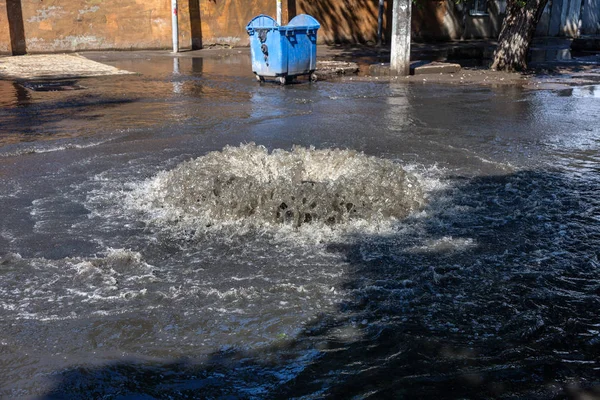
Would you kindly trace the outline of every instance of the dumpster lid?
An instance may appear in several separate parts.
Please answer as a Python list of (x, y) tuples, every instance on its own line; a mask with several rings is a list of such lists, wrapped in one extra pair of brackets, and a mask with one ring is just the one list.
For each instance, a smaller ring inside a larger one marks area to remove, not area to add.
[(292, 27), (300, 27), (304, 28), (305, 27), (311, 29), (319, 29), (320, 25), (318, 21), (310, 15), (304, 14), (299, 14), (290, 21), (287, 26)]
[(276, 28), (279, 26), (276, 21), (276, 20), (269, 16), (262, 14), (253, 18), (246, 26), (246, 30), (259, 29), (272, 28)]

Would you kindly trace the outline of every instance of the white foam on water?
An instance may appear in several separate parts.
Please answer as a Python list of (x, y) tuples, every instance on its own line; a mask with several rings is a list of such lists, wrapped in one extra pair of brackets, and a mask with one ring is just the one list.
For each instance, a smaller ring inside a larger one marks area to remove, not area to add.
[(264, 147), (251, 144), (229, 147), (183, 163), (171, 170), (161, 172), (154, 177), (141, 183), (126, 197), (125, 204), (129, 209), (140, 213), (146, 222), (177, 234), (214, 232), (234, 225), (236, 234), (244, 234), (251, 230), (260, 233), (276, 231), (281, 236), (309, 237), (314, 241), (325, 241), (341, 232), (346, 233), (354, 231), (379, 233), (390, 230), (397, 222), (424, 205), (424, 194), (419, 180), (398, 163), (349, 150), (294, 147), (291, 151), (275, 150), (271, 153)]
[(137, 297), (147, 295), (147, 286), (159, 280), (154, 274), (154, 267), (146, 263), (139, 253), (124, 249), (108, 249), (104, 256), (88, 258), (68, 258), (56, 260), (50, 260), (43, 258), (23, 258), (18, 254), (10, 253), (0, 258), (0, 270), (2, 277), (0, 284), (0, 308), (10, 311), (13, 319), (25, 319), (52, 320), (73, 318), (81, 313), (87, 313), (89, 308), (112, 302), (115, 310)]
[(102, 145), (113, 140), (113, 138), (108, 138), (101, 140), (94, 140), (87, 143), (63, 143), (63, 140), (58, 140), (54, 142), (38, 142), (33, 145), (29, 144), (26, 146), (21, 146), (21, 143), (17, 146), (5, 146), (9, 149), (7, 150), (0, 151), (0, 158), (12, 157), (16, 157), (31, 154), (37, 154), (50, 153), (59, 151), (85, 149)]
[(477, 246), (476, 242), (471, 238), (454, 238), (450, 236), (445, 236), (438, 239), (428, 240), (422, 245), (412, 247), (407, 249), (406, 251), (412, 253), (432, 253), (434, 252), (447, 254), (452, 252), (468, 250)]

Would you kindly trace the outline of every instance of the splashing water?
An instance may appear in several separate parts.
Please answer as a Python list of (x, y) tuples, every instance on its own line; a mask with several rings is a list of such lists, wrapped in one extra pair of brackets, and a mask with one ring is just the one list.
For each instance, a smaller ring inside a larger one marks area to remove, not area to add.
[(162, 172), (139, 187), (131, 197), (133, 208), (150, 214), (154, 222), (191, 224), (200, 229), (233, 222), (243, 222), (255, 225), (284, 225), (296, 228), (306, 224), (334, 226), (358, 220), (372, 223), (403, 218), (423, 204), (423, 192), (416, 178), (407, 172), (398, 164), (388, 160), (367, 156), (356, 151), (335, 149), (319, 150), (312, 148), (294, 147), (291, 151), (275, 150), (271, 153), (264, 147), (251, 144), (229, 147), (183, 163), (171, 171)]
[[(17, 320), (26, 319), (41, 321), (71, 319), (93, 312), (102, 313), (117, 313), (135, 298), (145, 296), (148, 287), (159, 280), (154, 274), (155, 268), (144, 261), (140, 253), (124, 249), (109, 249), (102, 256), (86, 258), (78, 257), (53, 260), (42, 258), (22, 258), (19, 254), (9, 253), (0, 257), (0, 266), (3, 278), (0, 287), (0, 309)], [(111, 304), (110, 310), (104, 307), (107, 303)]]

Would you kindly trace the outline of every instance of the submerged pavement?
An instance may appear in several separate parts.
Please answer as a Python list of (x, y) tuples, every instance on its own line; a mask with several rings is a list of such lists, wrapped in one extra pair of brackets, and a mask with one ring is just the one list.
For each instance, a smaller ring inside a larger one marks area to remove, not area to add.
[(0, 58), (0, 79), (11, 80), (52, 80), (82, 78), (98, 76), (131, 74), (131, 72), (123, 70), (90, 60), (82, 56), (69, 54), (49, 54), (47, 55), (33, 55), (4, 57)]
[[(486, 68), (491, 58), (495, 43), (489, 40), (478, 40), (438, 43), (413, 43), (411, 49), (411, 76), (391, 77), (385, 64), (389, 61), (389, 48), (363, 45), (348, 45), (318, 46), (317, 76), (321, 79), (427, 82), (434, 83), (488, 85), (513, 84), (540, 87), (551, 84), (578, 84), (593, 83), (600, 80), (600, 56), (597, 49), (571, 47), (572, 39), (535, 39), (532, 45), (530, 60), (530, 72), (523, 74), (491, 71)], [(190, 58), (202, 58), (221, 59), (242, 55), (249, 56), (249, 48), (215, 47), (192, 51), (183, 50), (175, 54), (166, 50), (123, 52), (92, 51), (73, 55), (33, 55), (10, 57), (0, 57), (0, 79), (25, 81), (38, 79), (53, 80), (129, 73), (102, 63), (118, 60), (163, 57), (183, 59)], [(587, 43), (594, 40), (587, 38)]]
[(2, 370), (1, 399), (115, 398), (273, 398), (507, 398), (516, 399), (593, 398), (600, 394), (600, 333), (598, 327), (600, 267), (600, 127), (598, 123), (599, 84), (559, 85), (542, 90), (515, 84), (440, 84), (424, 81), (381, 80), (359, 75), (334, 81), (300, 82), (284, 86), (256, 82), (244, 50), (226, 49), (171, 56), (165, 52), (93, 53), (88, 57), (135, 74), (40, 82), (0, 81), (0, 364)]

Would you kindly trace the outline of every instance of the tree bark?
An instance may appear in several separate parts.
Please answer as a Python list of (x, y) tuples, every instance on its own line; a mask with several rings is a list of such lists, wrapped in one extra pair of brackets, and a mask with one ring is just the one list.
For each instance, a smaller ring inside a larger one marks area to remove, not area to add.
[(530, 46), (540, 17), (548, 0), (507, 0), (507, 6), (506, 13), (498, 40), (498, 44), (493, 56), (493, 60), (490, 68), (494, 70), (511, 71), (522, 71), (527, 69), (527, 58)]

